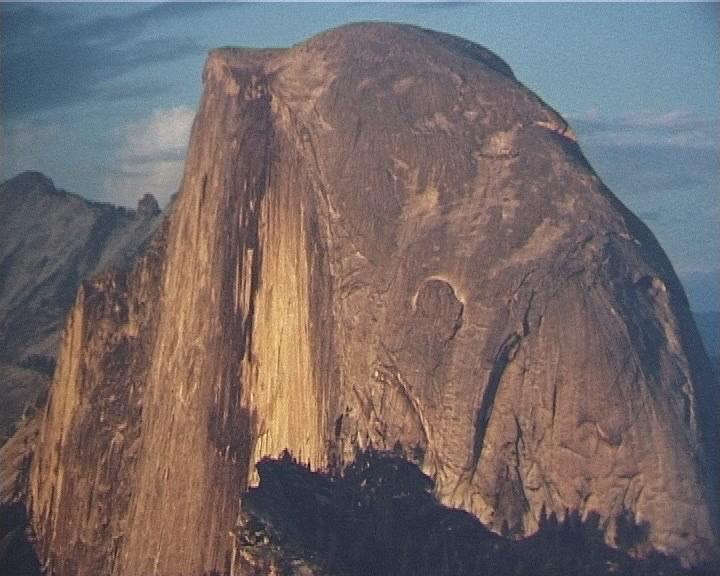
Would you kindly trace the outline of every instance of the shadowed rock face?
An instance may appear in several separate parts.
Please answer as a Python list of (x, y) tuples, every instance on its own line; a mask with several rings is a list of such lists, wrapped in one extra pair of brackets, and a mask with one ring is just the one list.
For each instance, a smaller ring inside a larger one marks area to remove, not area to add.
[(159, 221), (157, 203), (150, 195), (142, 201), (137, 211), (89, 201), (56, 188), (50, 179), (37, 172), (26, 172), (0, 184), (0, 394), (3, 399), (0, 409), (0, 445), (5, 441), (27, 404), (46, 391), (53, 371), (59, 338), (67, 314), (73, 304), (77, 290), (82, 280), (107, 269), (128, 267)]
[(681, 569), (678, 561), (652, 551), (645, 560), (636, 558), (635, 543), (643, 547), (644, 526), (636, 526), (630, 518), (619, 521), (617, 548), (606, 545), (597, 514), (591, 513), (582, 519), (577, 512), (568, 514), (561, 523), (553, 516), (541, 515), (538, 531), (526, 538), (510, 540), (492, 533), (468, 512), (442, 507), (430, 493), (432, 482), (411, 463), (391, 453), (358, 452), (356, 460), (334, 477), (309, 470), (286, 457), (279, 460), (264, 459), (256, 465), (261, 481), (242, 496), (242, 522), (236, 533), (234, 550), (235, 574), (282, 574), (286, 576), (319, 576), (323, 575), (372, 576), (556, 576), (568, 574), (641, 576), (718, 574), (717, 565), (689, 571)]
[(535, 532), (543, 510), (562, 516), (569, 510), (598, 514), (611, 540), (619, 517), (648, 523), (650, 544), (693, 563), (716, 553), (716, 404), (709, 367), (681, 287), (665, 255), (646, 227), (624, 208), (587, 165), (565, 121), (519, 83), (498, 57), (463, 40), (406, 26), (367, 24), (338, 28), (288, 50), (216, 50), (204, 70), (205, 93), (193, 128), (182, 191), (154, 250), (127, 276), (106, 277), (83, 288), (71, 316), (32, 471), (30, 506), (45, 558), (58, 574), (193, 574), (228, 565), (240, 491), (255, 481), (254, 462), (286, 448), (313, 467), (332, 467), (351, 460), (357, 448), (402, 446), (434, 480), (442, 503), (467, 509), (493, 529), (519, 535)]

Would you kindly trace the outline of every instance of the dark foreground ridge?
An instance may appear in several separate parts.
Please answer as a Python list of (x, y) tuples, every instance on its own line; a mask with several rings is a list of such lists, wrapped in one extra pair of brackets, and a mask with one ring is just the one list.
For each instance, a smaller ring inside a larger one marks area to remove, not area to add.
[[(235, 533), (237, 568), (243, 574), (266, 573), (295, 574), (292, 568), (304, 563), (314, 574), (345, 576), (461, 576), (502, 575), (535, 576), (603, 575), (656, 576), (717, 574), (718, 567), (708, 566), (690, 571), (684, 570), (677, 561), (647, 548), (647, 527), (626, 519), (616, 537), (616, 549), (605, 544), (599, 516), (590, 514), (584, 519), (576, 512), (569, 512), (564, 519), (543, 515), (539, 531), (531, 537), (513, 540), (494, 534), (470, 513), (442, 506), (432, 494), (433, 481), (398, 453), (371, 450), (363, 452), (339, 475), (328, 475), (311, 471), (286, 454), (278, 460), (265, 459), (258, 463), (260, 485), (249, 490), (242, 500), (246, 524)], [(646, 559), (632, 557), (641, 551)]]
[(27, 514), (23, 503), (18, 501), (0, 504), (0, 576), (38, 576), (42, 574), (39, 561), (31, 542)]
[[(280, 574), (290, 576), (541, 576), (708, 576), (718, 573), (719, 566), (708, 565), (690, 570), (684, 570), (676, 560), (647, 549), (647, 527), (627, 519), (616, 538), (617, 549), (605, 544), (599, 516), (591, 514), (583, 520), (577, 512), (569, 512), (563, 520), (544, 515), (538, 533), (517, 541), (492, 533), (470, 513), (442, 506), (432, 494), (433, 481), (398, 452), (379, 452), (371, 449), (362, 453), (340, 474), (313, 472), (286, 453), (279, 459), (266, 458), (257, 464), (261, 484), (249, 490), (242, 499), (242, 525), (233, 532), (234, 550), (232, 561), (234, 574)], [(43, 574), (32, 544), (25, 509), (21, 502), (0, 504), (0, 576), (39, 576)], [(202, 576), (224, 576), (231, 573), (229, 564), (224, 572), (215, 571)], [(641, 559), (632, 556), (640, 551), (647, 558)]]

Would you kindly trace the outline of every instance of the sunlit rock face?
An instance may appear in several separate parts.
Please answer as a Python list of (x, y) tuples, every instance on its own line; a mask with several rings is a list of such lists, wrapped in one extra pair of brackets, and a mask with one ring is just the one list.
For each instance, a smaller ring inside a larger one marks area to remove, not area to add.
[(618, 515), (649, 525), (649, 544), (693, 563), (716, 553), (717, 484), (712, 456), (717, 449), (717, 407), (709, 369), (681, 287), (667, 259), (647, 228), (623, 207), (588, 166), (564, 120), (515, 80), (508, 66), (485, 49), (460, 39), (407, 26), (367, 24), (338, 28), (288, 50), (216, 50), (204, 70), (205, 91), (193, 130), (182, 190), (174, 210), (150, 252), (128, 276), (106, 276), (85, 285), (70, 318), (32, 472), (31, 507), (46, 561), (60, 574), (192, 574), (228, 566), (240, 492), (255, 479), (254, 462), (285, 449), (317, 469), (350, 461), (357, 447), (402, 448), (434, 479), (442, 502), (471, 511), (492, 529), (518, 535), (535, 531), (543, 510), (563, 516), (567, 510), (600, 514), (611, 540)]

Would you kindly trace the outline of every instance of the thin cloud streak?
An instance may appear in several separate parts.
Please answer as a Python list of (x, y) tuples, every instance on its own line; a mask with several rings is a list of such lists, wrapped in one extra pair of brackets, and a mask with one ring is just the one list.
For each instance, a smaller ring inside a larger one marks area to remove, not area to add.
[(655, 113), (646, 111), (618, 116), (605, 116), (595, 107), (582, 114), (567, 114), (566, 117), (581, 136), (581, 144), (626, 147), (640, 146), (647, 147), (651, 146), (700, 150), (718, 149), (718, 118), (703, 117), (686, 110), (678, 110)]
[[(3, 72), (2, 95), (6, 117), (19, 117), (37, 112), (90, 101), (107, 99), (107, 87), (110, 82), (115, 88), (113, 99), (147, 96), (150, 85), (122, 78), (134, 71), (206, 52), (207, 47), (190, 37), (168, 36), (148, 39), (141, 36), (150, 28), (165, 30), (170, 19), (189, 18), (202, 9), (203, 13), (218, 5), (180, 4), (162, 4), (139, 10), (129, 4), (125, 9), (130, 12), (125, 15), (104, 16), (80, 22), (55, 7), (28, 5), (3, 7), (3, 27), (6, 32), (1, 56)], [(155, 88), (160, 94), (168, 88), (158, 83)]]
[(124, 131), (125, 139), (124, 144), (117, 157), (117, 167), (105, 180), (105, 193), (111, 202), (134, 207), (145, 193), (151, 193), (156, 197), (161, 206), (166, 205), (172, 195), (176, 192), (181, 179), (186, 151), (195, 112), (186, 105), (155, 111), (150, 117), (129, 125)]
[(718, 298), (711, 298), (706, 283), (715, 291), (717, 284), (716, 262), (708, 259), (707, 254), (717, 253), (720, 240), (718, 225), (717, 184), (720, 167), (718, 153), (717, 118), (705, 117), (687, 110), (673, 110), (654, 113), (646, 111), (631, 114), (607, 115), (595, 107), (580, 114), (565, 114), (566, 118), (577, 132), (580, 144), (591, 163), (602, 179), (625, 204), (651, 226), (660, 243), (670, 256), (687, 290), (693, 309), (716, 309)]

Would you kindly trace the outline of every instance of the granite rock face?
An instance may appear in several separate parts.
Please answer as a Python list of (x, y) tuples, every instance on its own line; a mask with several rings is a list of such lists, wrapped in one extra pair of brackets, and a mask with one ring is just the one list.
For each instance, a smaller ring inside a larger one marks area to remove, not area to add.
[(611, 542), (619, 516), (648, 524), (649, 544), (693, 564), (717, 553), (717, 401), (709, 365), (676, 274), (649, 230), (620, 204), (585, 161), (566, 122), (515, 79), (506, 64), (485, 49), (455, 37), (400, 25), (362, 24), (327, 32), (289, 50), (215, 50), (204, 70), (205, 91), (193, 128), (181, 194), (152, 250), (128, 275), (109, 275), (83, 286), (69, 320), (31, 474), (30, 508), (46, 562), (59, 574), (193, 574), (229, 566), (239, 493), (256, 481), (255, 462), (286, 449), (314, 468), (333, 468), (350, 461), (358, 448), (401, 449), (434, 479), (440, 501), (471, 512), (495, 530), (517, 536), (534, 532), (543, 513), (599, 514)]
[(0, 390), (3, 400), (0, 410), (0, 444), (5, 440), (25, 408), (37, 395), (45, 392), (52, 376), (60, 333), (82, 280), (107, 269), (128, 267), (159, 221), (157, 202), (151, 197), (143, 200), (137, 211), (89, 201), (56, 188), (50, 179), (37, 172), (26, 172), (0, 184)]

